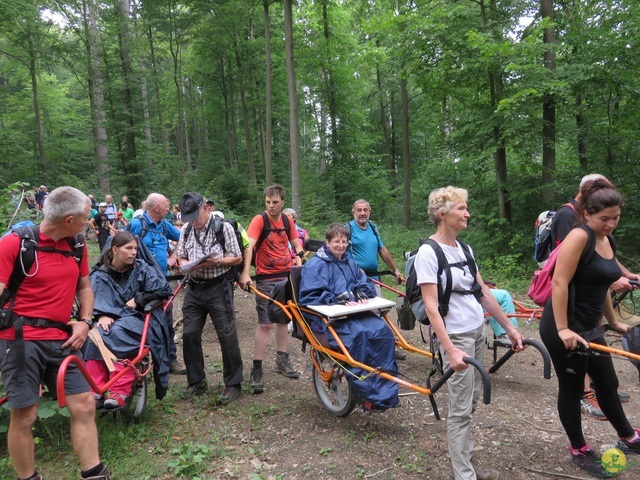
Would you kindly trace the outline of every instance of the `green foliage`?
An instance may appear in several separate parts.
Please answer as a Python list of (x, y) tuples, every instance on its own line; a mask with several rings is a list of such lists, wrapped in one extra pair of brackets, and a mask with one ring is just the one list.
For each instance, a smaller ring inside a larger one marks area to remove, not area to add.
[(206, 468), (205, 461), (209, 459), (213, 450), (211, 446), (204, 445), (199, 443), (188, 442), (183, 444), (178, 448), (172, 449), (171, 453), (177, 457), (168, 462), (168, 467), (177, 478), (189, 478), (192, 480), (200, 480)]

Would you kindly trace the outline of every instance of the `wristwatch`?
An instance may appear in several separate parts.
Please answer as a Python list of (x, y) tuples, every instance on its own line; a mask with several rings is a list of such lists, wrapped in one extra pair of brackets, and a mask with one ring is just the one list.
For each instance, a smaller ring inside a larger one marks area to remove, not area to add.
[(95, 324), (95, 321), (92, 319), (80, 319), (79, 322), (87, 324), (89, 326), (89, 330), (91, 330)]
[(300, 258), (302, 259), (304, 257), (305, 253), (305, 251), (303, 250), (300, 251), (295, 254), (295, 255)]

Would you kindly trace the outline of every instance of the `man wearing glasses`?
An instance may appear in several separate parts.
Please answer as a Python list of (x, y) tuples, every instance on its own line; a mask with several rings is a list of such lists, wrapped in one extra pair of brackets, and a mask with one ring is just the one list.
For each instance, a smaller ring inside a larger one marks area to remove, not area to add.
[[(146, 209), (142, 216), (132, 218), (130, 225), (130, 232), (140, 237), (158, 263), (163, 272), (167, 275), (169, 265), (168, 244), (169, 240), (178, 241), (180, 237), (180, 230), (164, 219), (170, 207), (169, 201), (164, 195), (157, 193), (151, 193), (144, 203)], [(180, 364), (177, 358), (177, 351), (174, 339), (175, 332), (173, 322), (172, 307), (166, 311), (169, 330), (169, 347), (170, 373), (181, 375), (186, 375), (186, 368)], [(175, 266), (175, 257), (171, 263)]]

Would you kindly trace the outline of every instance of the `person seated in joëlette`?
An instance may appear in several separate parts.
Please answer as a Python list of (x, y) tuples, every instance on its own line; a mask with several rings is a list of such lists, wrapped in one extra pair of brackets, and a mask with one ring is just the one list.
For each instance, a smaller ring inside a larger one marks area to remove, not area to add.
[[(347, 230), (342, 224), (334, 223), (328, 227), (325, 235), (326, 243), (303, 267), (301, 277), (299, 301), (301, 305), (356, 305), (376, 296), (375, 289), (367, 277), (354, 260), (347, 257), (346, 252), (348, 244)], [(394, 375), (398, 370), (395, 355), (395, 335), (382, 317), (371, 311), (349, 315), (346, 319), (333, 322), (332, 326), (354, 360), (375, 368), (379, 368)], [(366, 411), (379, 412), (398, 405), (398, 385), (377, 375), (371, 375), (363, 369), (352, 367), (346, 367), (351, 373), (347, 378), (360, 402)], [(329, 344), (332, 348), (339, 349), (338, 345), (326, 325), (319, 317), (309, 316), (312, 330), (326, 333)]]
[[(93, 316), (97, 321), (97, 330), (106, 346), (119, 360), (114, 363), (115, 371), (110, 373), (98, 347), (92, 343), (88, 344), (85, 356), (85, 362), (88, 370), (100, 389), (114, 376), (125, 367), (123, 360), (135, 358), (138, 353), (145, 319), (145, 306), (153, 301), (167, 299), (172, 295), (172, 291), (163, 273), (147, 251), (148, 256), (140, 255), (139, 249), (146, 250), (132, 233), (125, 231), (120, 231), (113, 237), (103, 253), (102, 265), (90, 274), (90, 281), (95, 297)], [(155, 308), (152, 312), (152, 316), (147, 336), (147, 343), (152, 353), (157, 399), (163, 398), (167, 391), (169, 367), (168, 344), (168, 327), (162, 308)], [(97, 405), (101, 406), (106, 410), (116, 410), (122, 408), (131, 392), (136, 375), (131, 370), (121, 377), (111, 386), (107, 395), (103, 398), (95, 392)]]

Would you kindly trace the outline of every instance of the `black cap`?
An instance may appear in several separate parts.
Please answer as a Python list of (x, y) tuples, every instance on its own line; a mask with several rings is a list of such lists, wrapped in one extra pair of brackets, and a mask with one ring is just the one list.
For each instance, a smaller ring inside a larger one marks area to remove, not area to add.
[(200, 194), (195, 192), (188, 192), (183, 195), (180, 200), (179, 205), (181, 212), (181, 218), (184, 223), (193, 221), (198, 219), (199, 215), (199, 208), (203, 205), (204, 201), (204, 197)]
[(207, 199), (206, 202), (206, 204), (211, 205), (215, 205), (215, 201), (212, 199)]

